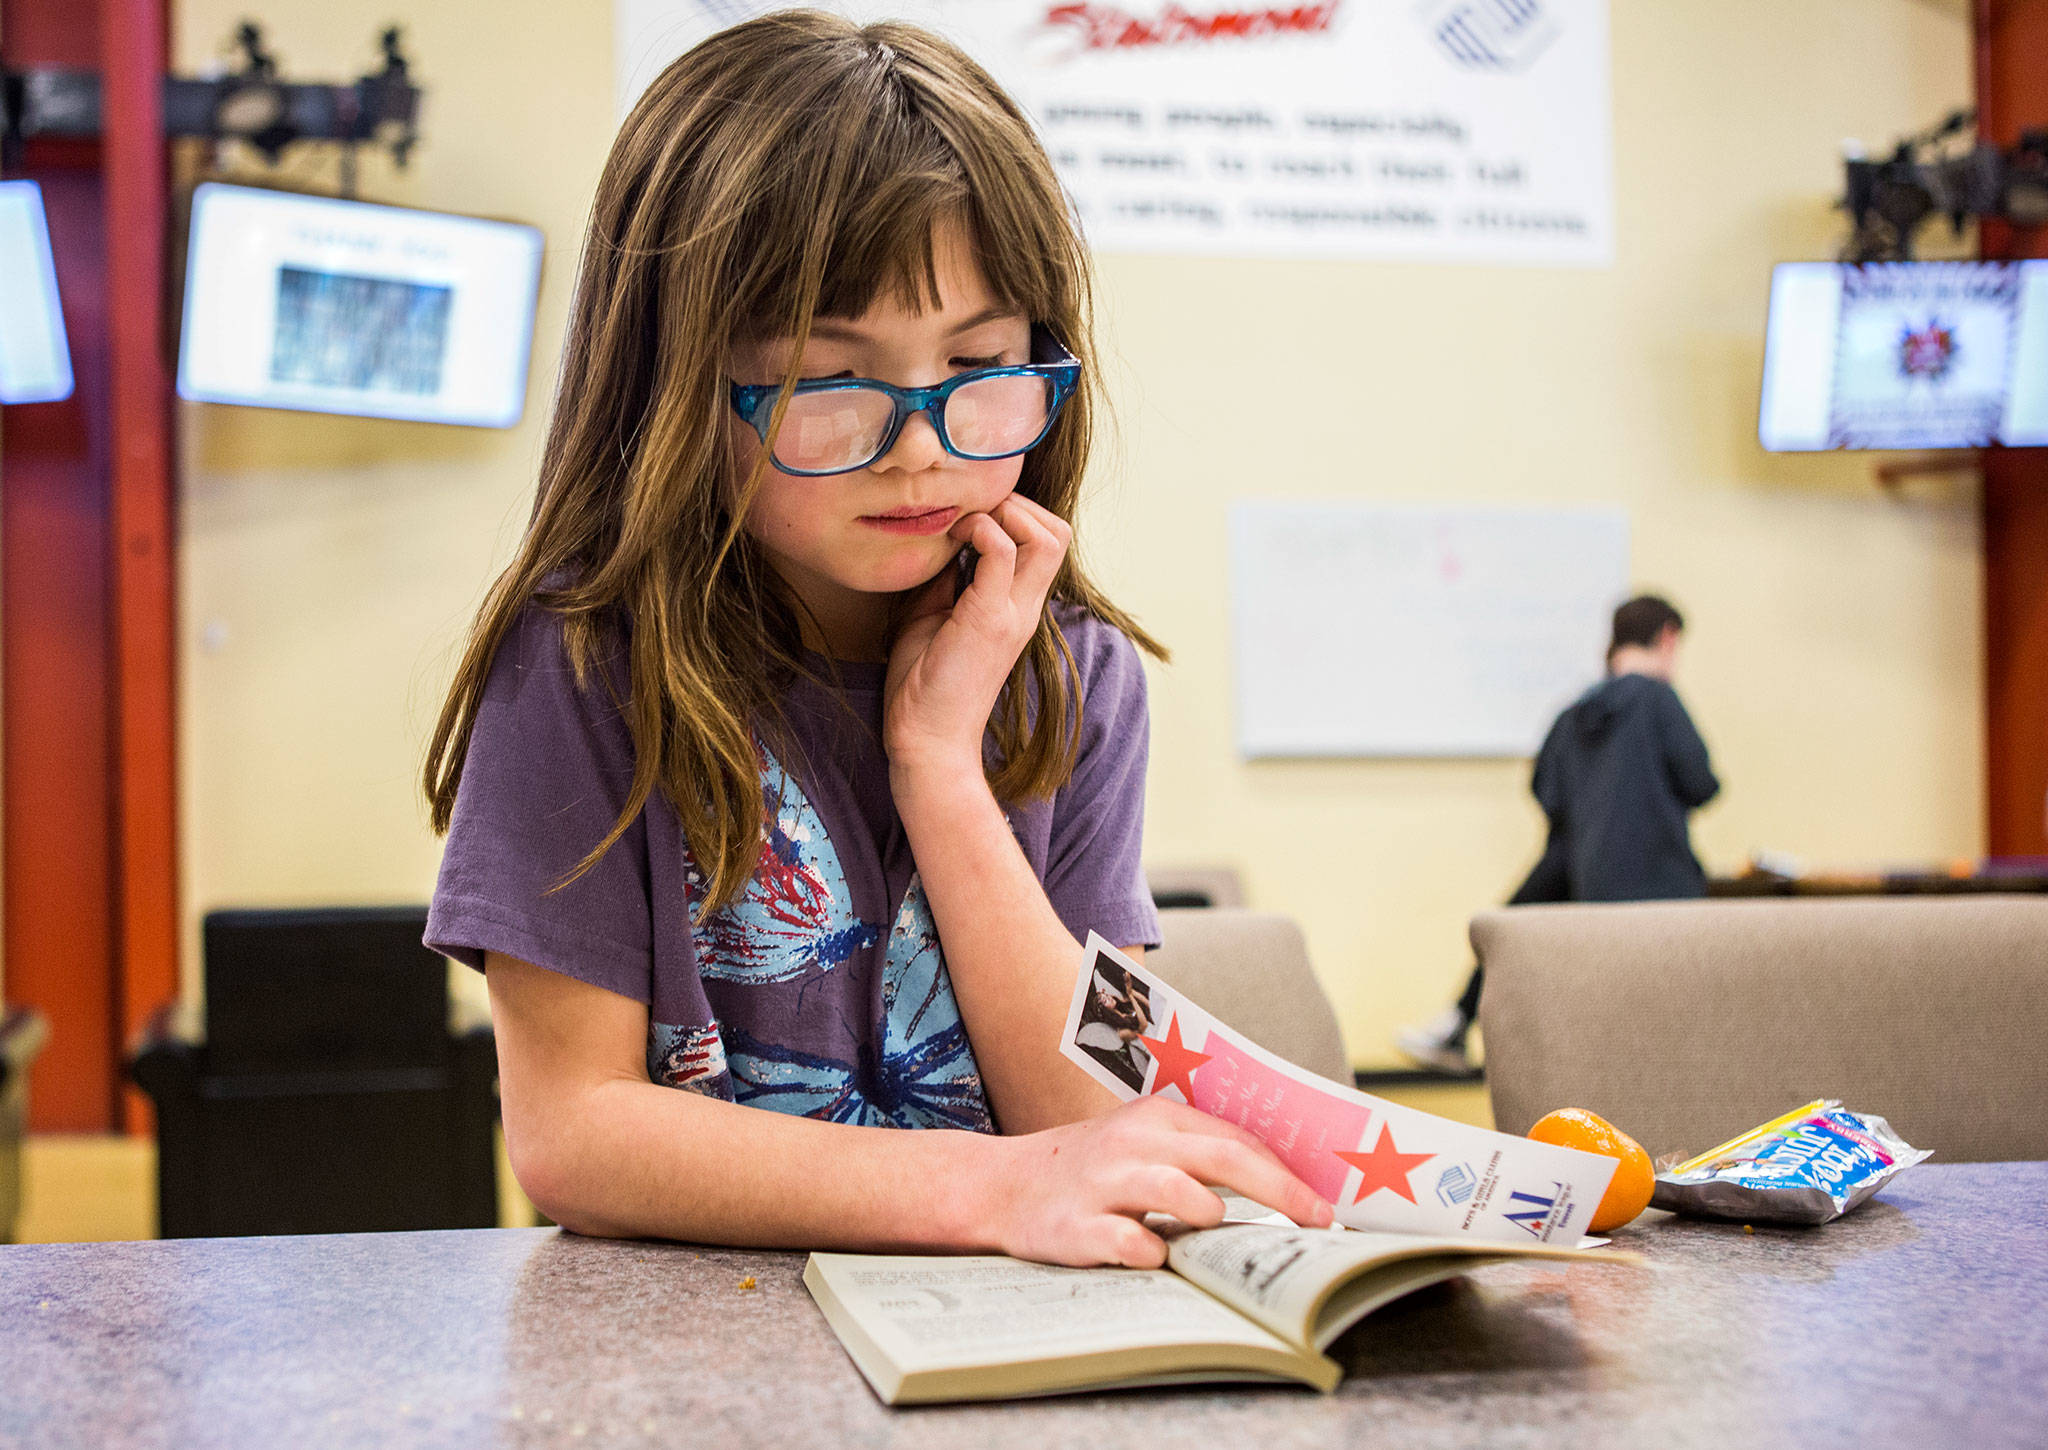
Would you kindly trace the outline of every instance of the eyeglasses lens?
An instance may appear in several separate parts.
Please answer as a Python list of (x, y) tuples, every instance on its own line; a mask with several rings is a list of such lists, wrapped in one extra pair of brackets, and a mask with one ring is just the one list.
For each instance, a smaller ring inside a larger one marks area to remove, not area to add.
[(947, 398), (945, 413), (947, 431), (954, 448), (963, 454), (992, 458), (1014, 453), (1032, 445), (1046, 429), (1052, 389), (1048, 379), (1031, 375), (1008, 375), (979, 380), (963, 385)]
[[(894, 405), (889, 395), (867, 387), (846, 387), (791, 395), (774, 448), (775, 461), (785, 469), (817, 474), (855, 469), (873, 460), (893, 417)], [(1050, 380), (1034, 375), (1007, 375), (968, 382), (947, 396), (944, 412), (946, 432), (954, 449), (968, 457), (994, 458), (1014, 454), (1032, 446), (1047, 428), (1053, 392)]]
[(786, 468), (807, 472), (826, 472), (859, 467), (871, 458), (891, 420), (894, 405), (886, 395), (864, 387), (795, 394), (790, 398), (774, 448), (775, 460)]

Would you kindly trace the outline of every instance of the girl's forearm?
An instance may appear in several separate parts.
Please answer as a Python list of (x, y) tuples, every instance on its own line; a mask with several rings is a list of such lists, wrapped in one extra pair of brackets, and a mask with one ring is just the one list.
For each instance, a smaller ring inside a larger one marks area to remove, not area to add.
[(1061, 1055), (1058, 1046), (1080, 958), (1080, 945), (1059, 919), (976, 763), (970, 768), (921, 767), (908, 763), (892, 764), (892, 790), (945, 951), (951, 982), (992, 1106), (1005, 1133), (1024, 1133), (1093, 1116), (1113, 1106), (1113, 1098)]
[(699, 1242), (866, 1251), (985, 1251), (995, 1249), (1008, 1146), (1003, 1139), (963, 1131), (907, 1131), (829, 1123), (748, 1107), (621, 1076), (588, 1083), (539, 1110), (508, 1114), (508, 1143), (518, 1178), (537, 1206), (567, 1229), (604, 1237), (661, 1237)]
[(1064, 1263), (1112, 1262), (1157, 1267), (1166, 1249), (1139, 1221), (1157, 1211), (1197, 1224), (1215, 1223), (1222, 1204), (1203, 1184), (1223, 1185), (1305, 1222), (1327, 1223), (1329, 1208), (1241, 1129), (1156, 1097), (1081, 1122), (1016, 1137), (942, 1130), (907, 1131), (829, 1123), (736, 1104), (648, 1082), (642, 1060), (649, 1018), (639, 1001), (493, 952), (486, 962), (498, 1039), (505, 1133), (513, 1168), (534, 1202), (567, 1228), (588, 1234), (781, 1247), (829, 1247), (855, 1250), (992, 1251)]

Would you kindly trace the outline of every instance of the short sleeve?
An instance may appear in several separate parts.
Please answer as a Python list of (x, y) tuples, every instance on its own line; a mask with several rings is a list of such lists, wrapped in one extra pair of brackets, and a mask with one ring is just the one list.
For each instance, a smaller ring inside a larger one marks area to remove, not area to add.
[(1077, 615), (1062, 621), (1081, 677), (1083, 693), (1079, 748), (1073, 775), (1054, 797), (1044, 879), (1047, 897), (1069, 930), (1082, 938), (1092, 929), (1118, 945), (1159, 945), (1159, 921), (1142, 866), (1145, 780), (1150, 742), (1146, 679), (1134, 645), (1121, 631), (1091, 616)]
[(593, 662), (588, 688), (579, 687), (564, 646), (560, 616), (529, 606), (500, 644), (472, 730), (425, 937), (427, 946), (479, 970), (489, 950), (509, 955), (646, 1003), (651, 997), (653, 951), (645, 811), (590, 871), (565, 885), (561, 883), (609, 832), (629, 795), (634, 759), (630, 735), (606, 681), (623, 693), (624, 669), (617, 653)]

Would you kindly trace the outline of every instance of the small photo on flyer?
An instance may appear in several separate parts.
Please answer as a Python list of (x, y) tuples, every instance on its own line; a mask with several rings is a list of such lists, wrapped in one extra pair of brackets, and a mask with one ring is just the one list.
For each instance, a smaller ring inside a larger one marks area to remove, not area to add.
[(1142, 1093), (1152, 1058), (1137, 1038), (1153, 1032), (1153, 1013), (1147, 984), (1105, 954), (1097, 954), (1093, 959), (1090, 983), (1081, 1007), (1079, 1024), (1072, 1038), (1075, 1045), (1136, 1093)]

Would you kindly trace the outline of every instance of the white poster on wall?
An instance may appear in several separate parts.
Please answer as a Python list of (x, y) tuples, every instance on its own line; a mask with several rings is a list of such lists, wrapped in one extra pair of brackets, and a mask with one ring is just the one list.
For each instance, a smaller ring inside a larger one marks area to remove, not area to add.
[(1629, 527), (1626, 513), (1612, 508), (1437, 508), (1322, 502), (1244, 502), (1230, 516), (1231, 586), (1239, 747), (1245, 757), (1532, 756), (1554, 715), (1600, 675), (1613, 612), (1629, 588)]
[[(1317, 3), (1006, 0), (822, 0), (858, 20), (901, 16), (943, 31), (981, 61), (1032, 113), (1097, 250), (1242, 256), (1383, 258), (1573, 266), (1606, 266), (1613, 250), (1607, 0), (1321, 0)], [(618, 93), (622, 113), (669, 60), (717, 29), (778, 5), (760, 0), (615, 0)]]

